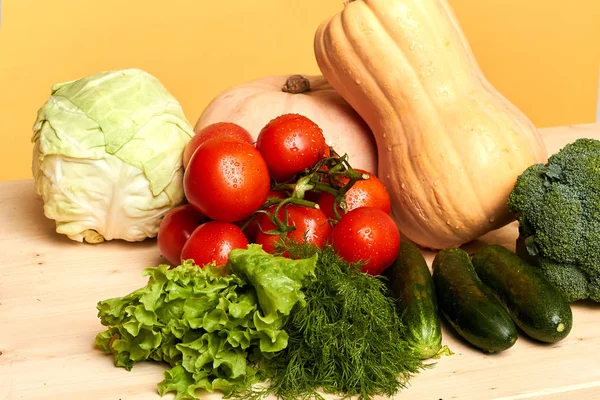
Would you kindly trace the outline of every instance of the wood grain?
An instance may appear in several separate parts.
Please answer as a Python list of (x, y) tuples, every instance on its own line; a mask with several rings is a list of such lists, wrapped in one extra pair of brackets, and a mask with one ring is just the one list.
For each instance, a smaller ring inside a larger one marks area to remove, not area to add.
[[(124, 295), (146, 284), (141, 271), (162, 261), (154, 239), (135, 244), (116, 241), (95, 245), (75, 243), (54, 232), (54, 224), (43, 216), (41, 200), (35, 195), (32, 180), (0, 183), (0, 340), (0, 399), (36, 399), (137, 400), (160, 399), (155, 389), (165, 367), (155, 363), (140, 363), (130, 372), (113, 366), (112, 359), (94, 347), (94, 336), (103, 329), (96, 315), (95, 303), (106, 298)], [(573, 305), (574, 325), (570, 335), (559, 343), (551, 345), (536, 344), (522, 335), (513, 348), (496, 355), (486, 355), (466, 345), (444, 326), (444, 341), (456, 354), (438, 359), (435, 366), (417, 375), (409, 387), (398, 394), (397, 399), (437, 400), (462, 399), (474, 400), (481, 399), (509, 400), (526, 399), (600, 399), (600, 305), (589, 302), (580, 302)], [(600, 124), (543, 129), (544, 138), (551, 153), (578, 137), (600, 137)], [(483, 241), (499, 243), (513, 247), (516, 236), (516, 223), (482, 237)], [(219, 395), (207, 395), (206, 399), (218, 399)], [(434, 254), (427, 252), (427, 257), (430, 262)]]

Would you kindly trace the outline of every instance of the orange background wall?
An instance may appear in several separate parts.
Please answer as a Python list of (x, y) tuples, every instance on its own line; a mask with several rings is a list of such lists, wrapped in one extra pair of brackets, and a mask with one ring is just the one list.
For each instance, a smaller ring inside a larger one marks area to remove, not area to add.
[[(219, 1), (197, 0), (51, 0), (2, 0), (2, 23), (0, 27), (0, 180), (31, 178), (31, 128), (38, 109), (48, 97), (52, 83), (70, 80), (104, 70), (134, 67), (144, 69), (159, 78), (181, 103), (190, 121), (193, 125), (206, 104), (221, 91), (233, 85), (264, 75), (292, 73), (318, 73), (312, 47), (313, 33), (321, 21), (342, 8), (343, 0), (233, 0)], [(600, 0), (450, 0), (478, 59), (489, 80), (541, 127), (588, 122), (595, 120), (600, 56)]]

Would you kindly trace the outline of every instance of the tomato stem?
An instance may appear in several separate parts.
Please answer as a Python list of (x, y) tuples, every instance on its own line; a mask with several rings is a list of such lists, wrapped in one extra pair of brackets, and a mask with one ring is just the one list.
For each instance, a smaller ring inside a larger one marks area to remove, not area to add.
[[(285, 192), (289, 196), (284, 199), (274, 197), (269, 199), (255, 214), (262, 213), (267, 214), (276, 228), (264, 233), (284, 235), (296, 228), (289, 225), (286, 210), (282, 221), (279, 217), (280, 208), (290, 204), (319, 209), (318, 204), (305, 198), (307, 192), (326, 193), (335, 196), (334, 205), (334, 213), (335, 219), (334, 223), (340, 220), (341, 216), (338, 207), (344, 212), (347, 207), (345, 198), (346, 194), (358, 180), (369, 179), (369, 174), (358, 171), (352, 168), (348, 161), (348, 154), (340, 155), (330, 146), (330, 155), (322, 158), (311, 168), (296, 176), (295, 182), (273, 182), (272, 186), (274, 190)], [(273, 206), (276, 206), (272, 214), (266, 210)], [(247, 221), (244, 227), (251, 222)]]

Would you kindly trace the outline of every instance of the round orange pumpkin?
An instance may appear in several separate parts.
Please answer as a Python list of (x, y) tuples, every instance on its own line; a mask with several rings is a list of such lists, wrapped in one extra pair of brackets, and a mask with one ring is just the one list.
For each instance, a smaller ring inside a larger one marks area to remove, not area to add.
[(333, 147), (340, 155), (348, 154), (349, 161), (353, 168), (358, 168), (377, 174), (377, 149), (372, 133), (368, 126), (354, 110), (327, 82), (322, 76), (292, 75), (290, 76), (269, 76), (230, 88), (214, 98), (202, 113), (194, 128), (196, 133), (206, 126), (218, 122), (233, 122), (245, 128), (256, 139), (262, 129), (269, 121), (282, 114), (295, 113), (303, 115), (314, 121), (322, 130), (328, 145)]

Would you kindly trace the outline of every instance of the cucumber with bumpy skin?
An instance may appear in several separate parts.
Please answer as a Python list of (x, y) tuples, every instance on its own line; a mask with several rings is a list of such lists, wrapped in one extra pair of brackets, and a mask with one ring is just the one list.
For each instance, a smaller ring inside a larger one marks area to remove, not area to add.
[(457, 248), (450, 248), (439, 251), (433, 262), (433, 279), (440, 312), (447, 321), (456, 331), (462, 337), (474, 346), (485, 352), (492, 353), (503, 351), (508, 349), (514, 345), (518, 337), (517, 328), (502, 304), (496, 299), (492, 293), (477, 276), (468, 254), (464, 250)]
[(541, 342), (554, 343), (566, 337), (570, 332), (572, 325), (572, 312), (569, 304), (563, 297), (557, 288), (550, 283), (540, 271), (523, 260), (513, 252), (500, 245), (490, 244), (482, 247), (475, 252), (472, 260), (476, 273), (480, 278), (496, 295), (505, 306), (509, 314), (518, 327), (528, 336)]
[(423, 256), (416, 245), (403, 239), (396, 261), (383, 273), (387, 278), (387, 284), (393, 297), (397, 299), (397, 310), (406, 328), (405, 338), (419, 357), (423, 359), (435, 356), (441, 348), (442, 342), (441, 322), (438, 312), (434, 286), (430, 270)]

